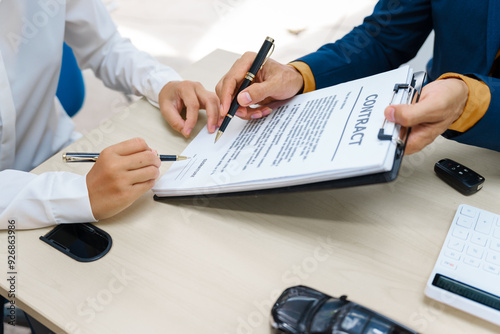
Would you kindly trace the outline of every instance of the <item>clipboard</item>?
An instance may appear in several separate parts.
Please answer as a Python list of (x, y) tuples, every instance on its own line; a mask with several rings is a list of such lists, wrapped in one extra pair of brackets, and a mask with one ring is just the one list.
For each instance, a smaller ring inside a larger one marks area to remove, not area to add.
[[(385, 127), (386, 123), (385, 119), (379, 131), (378, 136), (378, 140), (393, 140), (397, 143), (395, 154), (395, 158), (391, 170), (384, 172), (364, 175), (311, 183), (287, 186), (262, 189), (231, 192), (212, 193), (192, 195), (164, 196), (154, 195), (154, 200), (158, 201), (169, 202), (177, 200), (184, 200), (196, 198), (216, 198), (266, 195), (287, 192), (299, 192), (325, 190), (331, 189), (352, 187), (391, 182), (397, 178), (403, 158), (407, 140), (412, 128), (407, 128), (404, 134), (404, 138), (395, 138), (385, 133)], [(394, 85), (392, 100), (400, 90), (406, 90), (409, 92), (406, 103), (410, 104), (418, 102), (422, 88), (427, 78), (426, 71), (415, 72), (410, 83), (400, 83)]]

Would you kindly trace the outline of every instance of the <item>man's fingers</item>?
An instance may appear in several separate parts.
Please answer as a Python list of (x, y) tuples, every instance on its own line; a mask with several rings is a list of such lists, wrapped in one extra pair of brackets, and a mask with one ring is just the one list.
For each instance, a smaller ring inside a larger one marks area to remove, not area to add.
[(230, 70), (228, 71), (227, 76), (230, 77), (234, 78), (237, 80), (243, 80), (243, 79), (245, 75), (249, 70), (256, 56), (256, 53), (252, 52), (245, 52), (232, 66)]
[(237, 86), (239, 87), (238, 83), (234, 77), (230, 77), (228, 73), (219, 83), (216, 88), (216, 93), (219, 98), (221, 102), (221, 116), (225, 116), (227, 113), (237, 88)]
[(415, 104), (409, 105), (404, 104), (400, 105), (392, 105), (388, 106), (385, 110), (385, 115), (386, 119), (392, 122), (408, 127), (414, 126), (423, 123), (429, 123), (441, 121), (443, 117), (440, 113), (432, 112), (428, 105), (424, 100), (420, 102)]
[(263, 81), (265, 82), (255, 83), (251, 85), (239, 93), (237, 98), (240, 105), (245, 107), (249, 106), (253, 104), (258, 104), (269, 97), (275, 94), (275, 91), (281, 87), (280, 85), (276, 85), (273, 81)]
[(219, 115), (220, 104), (217, 96), (212, 93), (207, 91), (200, 83), (194, 83), (193, 89), (186, 89), (181, 91), (181, 98), (186, 108), (186, 119), (183, 128), (181, 132), (185, 137), (189, 137), (190, 133), (196, 124), (198, 117), (200, 108), (206, 109), (207, 115), (207, 128), (211, 133), (215, 132)]
[[(194, 89), (188, 89), (190, 88), (180, 90), (180, 96), (186, 108), (186, 119), (183, 127), (180, 132), (187, 138), (196, 124), (198, 118), (198, 114), (200, 109), (200, 102), (198, 98), (197, 90), (199, 89), (198, 87)], [(196, 82), (195, 86), (202, 85)], [(181, 113), (179, 109), (178, 114)]]
[(203, 91), (199, 93), (201, 105), (206, 110), (207, 118), (207, 128), (210, 133), (214, 133), (217, 127), (220, 114), (220, 102), (216, 95), (207, 91), (203, 87)]
[[(196, 83), (194, 88), (199, 103), (199, 107), (205, 109), (207, 116), (207, 128), (210, 133), (214, 133), (217, 127), (220, 114), (220, 101), (218, 97), (213, 93), (206, 90), (200, 83)], [(196, 113), (198, 114), (199, 109)]]
[(143, 138), (133, 138), (109, 147), (103, 151), (110, 151), (122, 156), (124, 156), (148, 150), (151, 150)]
[(152, 179), (142, 182), (136, 183), (131, 186), (131, 191), (133, 191), (136, 195), (136, 197), (138, 197), (147, 191), (148, 191), (155, 185), (156, 181), (156, 179)]
[(432, 126), (427, 126), (419, 126), (412, 128), (409, 136), (407, 142), (405, 149), (405, 155), (409, 155), (420, 151), (428, 145), (431, 144), (440, 133), (436, 132)]
[(153, 166), (160, 167), (161, 161), (156, 153), (148, 150), (149, 151), (144, 151), (132, 154), (127, 156), (120, 160), (120, 163), (122, 163), (125, 170), (134, 170), (146, 167), (147, 166)]
[(181, 117), (179, 109), (180, 109), (184, 106), (176, 106), (173, 102), (169, 100), (165, 100), (160, 106), (161, 112), (164, 118), (171, 127), (176, 131), (181, 132), (185, 125), (185, 120)]
[(159, 173), (159, 168), (155, 166), (149, 166), (137, 169), (127, 172), (128, 183), (129, 185), (133, 185), (145, 182), (152, 180), (156, 180), (159, 176), (160, 172)]
[(248, 71), (251, 65), (255, 58), (256, 54), (252, 52), (246, 52), (242, 57), (235, 62), (231, 68), (227, 73), (219, 82), (216, 87), (215, 91), (221, 102), (222, 108), (221, 112), (221, 116), (225, 116), (229, 109), (231, 103), (235, 95), (237, 90), (240, 86), (244, 79), (245, 75)]
[[(118, 143), (103, 150), (96, 162), (87, 175), (86, 179), (90, 202), (93, 214), (96, 219), (101, 219), (109, 217), (121, 211), (127, 207), (141, 195), (152, 187), (156, 179), (159, 175), (159, 167), (161, 163), (155, 153), (151, 150), (143, 139), (138, 138), (134, 138), (124, 142)], [(133, 187), (136, 183), (139, 187)]]
[(426, 107), (418, 104), (412, 105), (393, 105), (386, 108), (385, 115), (388, 120), (406, 127), (410, 127), (412, 128), (408, 138), (405, 150), (405, 154), (408, 155), (418, 152), (428, 145), (432, 143), (434, 139), (443, 131), (439, 132), (441, 128), (439, 122), (443, 119), (438, 115), (430, 114)]
[[(164, 118), (172, 128), (181, 133), (184, 137), (188, 138), (192, 130), (195, 126), (197, 122), (200, 109), (205, 109), (207, 112), (207, 127), (210, 132), (215, 132), (219, 118), (220, 104), (220, 100), (214, 93), (206, 90), (200, 82), (184, 81), (181, 82), (170, 83), (165, 86), (160, 94), (161, 101), (160, 106), (161, 112)], [(181, 114), (185, 107), (185, 120)]]
[(244, 112), (237, 111), (236, 115), (241, 118), (247, 120), (254, 119), (258, 119), (269, 115), (272, 111), (272, 109), (266, 106), (258, 106), (260, 107), (253, 108), (247, 107)]
[(386, 118), (389, 120), (405, 126), (414, 126), (418, 124), (429, 123), (442, 123), (447, 126), (454, 122), (462, 113), (468, 97), (468, 86), (459, 79), (447, 79), (433, 82), (424, 87), (419, 102), (411, 105), (393, 105), (386, 108), (385, 113)]

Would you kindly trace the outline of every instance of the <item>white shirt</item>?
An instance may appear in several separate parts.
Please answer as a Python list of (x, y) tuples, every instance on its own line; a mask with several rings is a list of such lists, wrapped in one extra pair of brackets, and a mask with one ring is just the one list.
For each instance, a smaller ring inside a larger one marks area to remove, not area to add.
[(139, 51), (126, 39), (121, 37), (101, 0), (0, 0), (0, 229), (7, 228), (9, 220), (15, 219), (17, 229), (37, 228), (54, 224), (95, 221), (91, 211), (85, 177), (67, 172), (49, 172), (38, 176), (27, 172), (70, 143), (78, 137), (72, 121), (65, 112), (55, 96), (61, 65), (63, 41), (72, 48), (81, 69), (91, 68), (107, 87), (144, 96), (152, 103), (157, 105), (159, 92), (168, 81), (182, 80), (174, 70), (161, 64), (147, 54)]

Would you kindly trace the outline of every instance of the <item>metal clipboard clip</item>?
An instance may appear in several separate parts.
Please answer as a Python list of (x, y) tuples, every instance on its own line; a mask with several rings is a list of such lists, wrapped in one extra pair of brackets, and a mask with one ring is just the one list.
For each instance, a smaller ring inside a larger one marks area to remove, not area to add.
[[(418, 102), (420, 95), (422, 87), (426, 79), (426, 71), (421, 71), (413, 74), (411, 84), (406, 83), (402, 84), (395, 84), (392, 97), (390, 104), (393, 104), (394, 99), (396, 95), (400, 89), (404, 89), (408, 90), (408, 93), (406, 103), (409, 104)], [(379, 131), (378, 136), (378, 140), (393, 140), (393, 135), (385, 133), (385, 126), (388, 121), (384, 119), (382, 126)], [(405, 139), (397, 138), (396, 143), (400, 146), (404, 146), (409, 135), (410, 129), (406, 130)]]

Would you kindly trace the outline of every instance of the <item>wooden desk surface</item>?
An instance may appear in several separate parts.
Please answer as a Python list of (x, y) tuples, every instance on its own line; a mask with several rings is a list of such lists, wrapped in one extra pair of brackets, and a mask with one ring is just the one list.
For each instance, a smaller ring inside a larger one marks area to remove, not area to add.
[[(316, 192), (164, 203), (154, 201), (150, 191), (120, 215), (97, 223), (113, 237), (113, 246), (106, 256), (94, 263), (79, 263), (61, 254), (38, 239), (50, 229), (17, 231), (18, 272), (17, 303), (56, 332), (84, 333), (269, 333), (270, 308), (280, 292), (291, 285), (304, 284), (335, 296), (346, 294), (351, 299), (424, 333), (497, 333), (500, 328), (482, 320), (424, 297), (424, 289), (458, 205), (465, 203), (497, 213), (500, 190), (500, 153), (459, 144), (439, 138), (436, 142), (418, 154), (405, 157), (399, 177), (393, 183)], [(71, 151), (96, 151), (134, 136), (143, 136), (151, 146), (161, 152), (180, 153), (188, 142), (168, 128), (156, 109), (141, 100), (104, 123), (66, 150)], [(486, 177), (484, 188), (473, 196), (465, 197), (439, 180), (433, 171), (433, 163), (444, 157), (456, 159)], [(211, 90), (238, 56), (218, 49), (183, 73), (185, 78), (200, 81)], [(63, 164), (59, 153), (36, 169), (36, 173), (53, 170), (65, 170), (83, 174), (90, 168), (90, 164)], [(0, 233), (1, 268), (5, 268), (7, 260), (6, 231)], [(3, 278), (0, 282), (0, 293), (4, 294), (9, 287)], [(198, 131), (205, 123), (203, 118), (198, 125)], [(168, 169), (170, 163), (164, 163), (162, 170)]]

